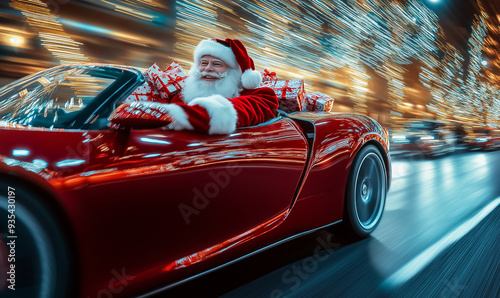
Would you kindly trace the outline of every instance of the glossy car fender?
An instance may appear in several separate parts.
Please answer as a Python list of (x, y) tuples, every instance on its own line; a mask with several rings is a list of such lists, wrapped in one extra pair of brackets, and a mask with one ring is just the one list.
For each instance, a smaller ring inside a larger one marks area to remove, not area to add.
[(300, 121), (308, 121), (314, 125), (314, 132), (309, 132), (310, 136), (314, 135), (314, 141), (311, 151), (311, 157), (298, 198), (287, 221), (289, 225), (313, 228), (325, 225), (341, 220), (343, 215), (343, 206), (345, 195), (345, 189), (351, 165), (357, 153), (364, 145), (371, 143), (379, 148), (386, 164), (387, 180), (390, 181), (391, 165), (388, 143), (388, 134), (377, 122), (366, 116), (355, 114), (327, 113), (295, 113), (290, 116)]

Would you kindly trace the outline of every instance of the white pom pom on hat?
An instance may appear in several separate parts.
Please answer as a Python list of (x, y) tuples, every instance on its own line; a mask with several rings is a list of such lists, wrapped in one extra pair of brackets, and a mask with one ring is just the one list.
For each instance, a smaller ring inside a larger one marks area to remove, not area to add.
[(200, 41), (194, 52), (194, 60), (197, 65), (200, 59), (205, 55), (210, 55), (218, 58), (224, 61), (232, 68), (236, 68), (239, 66), (242, 72), (241, 80), (242, 86), (246, 89), (254, 89), (258, 87), (262, 80), (260, 73), (255, 70), (254, 62), (249, 56), (246, 49), (240, 41), (236, 39), (228, 39), (224, 40), (216, 39), (208, 39)]

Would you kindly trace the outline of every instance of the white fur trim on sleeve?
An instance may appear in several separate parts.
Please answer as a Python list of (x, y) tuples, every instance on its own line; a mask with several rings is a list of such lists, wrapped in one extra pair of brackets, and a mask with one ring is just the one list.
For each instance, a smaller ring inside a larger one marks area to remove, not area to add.
[(212, 96), (196, 98), (189, 102), (189, 105), (194, 105), (198, 104), (206, 109), (210, 117), (210, 123), (209, 134), (228, 134), (232, 132), (236, 129), (237, 117), (237, 113), (232, 103), (226, 98), (220, 95), (212, 95)]
[(193, 128), (188, 119), (188, 116), (180, 106), (175, 104), (162, 104), (163, 108), (165, 108), (165, 109), (174, 120), (169, 126), (171, 128), (175, 130), (181, 130), (185, 129), (189, 130), (193, 130)]

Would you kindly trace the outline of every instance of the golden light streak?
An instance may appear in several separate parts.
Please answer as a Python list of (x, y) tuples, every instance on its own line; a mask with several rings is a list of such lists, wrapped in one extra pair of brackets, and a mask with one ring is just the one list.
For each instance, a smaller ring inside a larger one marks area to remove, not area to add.
[[(175, 2), (175, 37), (177, 41), (173, 47), (174, 56), (183, 66), (192, 64), (192, 53), (199, 40), (207, 38), (237, 38), (243, 41), (259, 70), (266, 68), (279, 74), (280, 79), (305, 79), (307, 92), (321, 91), (336, 98), (336, 105), (343, 103), (335, 110), (352, 111), (367, 114), (372, 112), (375, 99), (387, 110), (389, 105), (392, 124), (397, 125), (411, 112), (433, 112), (437, 118), (445, 120), (470, 119), (475, 118), (481, 122), (492, 122), (498, 112), (487, 114), (489, 109), (496, 111), (500, 81), (499, 28), (497, 14), (490, 16), (483, 10), (477, 14), (469, 41), (470, 63), (465, 64), (463, 54), (450, 44), (440, 26), (438, 16), (427, 7), (424, 0), (395, 1), (391, 0), (312, 0), (305, 2), (290, 0), (281, 1), (261, 0), (210, 1), (180, 0)], [(82, 47), (66, 34), (60, 34), (62, 28), (55, 17), (47, 13), (46, 7), (38, 1), (12, 1), (33, 7), (23, 13), (30, 22), (47, 29), (40, 33), (43, 45), (56, 56), (66, 60), (73, 55), (73, 49)], [(162, 1), (148, 0), (86, 0), (100, 6), (104, 5), (123, 15), (154, 22), (166, 5)], [(128, 43), (144, 47), (151, 45), (150, 40), (124, 33), (112, 32), (110, 36)], [(406, 86), (410, 68), (420, 70), (418, 85)], [(381, 95), (368, 87), (376, 80), (386, 85)], [(419, 106), (408, 107), (407, 103), (423, 96)], [(482, 58), (489, 60), (487, 68), (480, 64)], [(463, 80), (464, 68), (467, 77)], [(419, 95), (412, 89), (419, 90)]]
[(25, 38), (21, 36), (17, 35), (11, 35), (8, 39), (9, 44), (15, 47), (21, 47), (23, 46), (25, 42)]
[(80, 50), (81, 43), (75, 41), (66, 33), (57, 19), (59, 17), (52, 15), (46, 3), (36, 0), (11, 0), (10, 6), (15, 9), (19, 10), (26, 18), (29, 25), (38, 32), (43, 46), (47, 48), (52, 54), (61, 64), (79, 62), (86, 62), (90, 60), (82, 54)]

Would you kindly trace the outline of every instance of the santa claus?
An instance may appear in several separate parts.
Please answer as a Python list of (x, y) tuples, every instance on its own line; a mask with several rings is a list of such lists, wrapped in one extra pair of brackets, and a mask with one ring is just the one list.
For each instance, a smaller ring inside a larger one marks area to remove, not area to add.
[(236, 128), (254, 125), (264, 122), (274, 117), (278, 106), (278, 100), (273, 90), (266, 87), (257, 88), (261, 82), (260, 72), (255, 71), (254, 62), (249, 56), (244, 46), (239, 40), (231, 39), (222, 40), (216, 39), (208, 39), (200, 42), (194, 51), (194, 64), (190, 71), (184, 88), (181, 93), (172, 98), (170, 104), (153, 103), (167, 111), (173, 120), (169, 127), (176, 130), (194, 130), (211, 134), (227, 134), (233, 132)]

